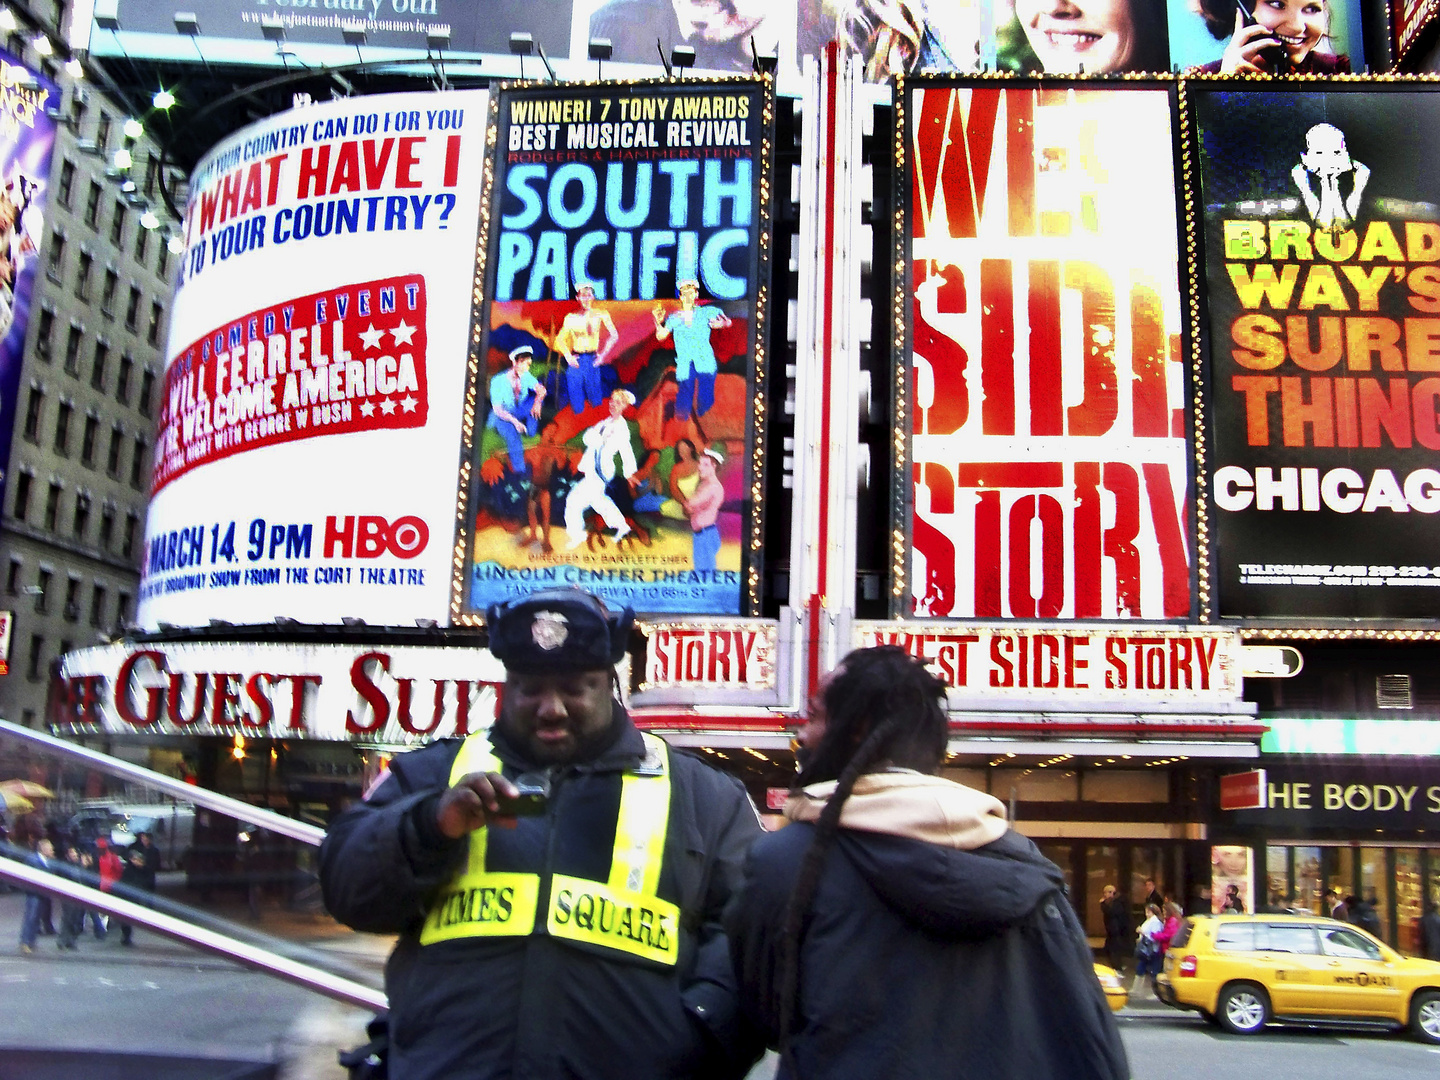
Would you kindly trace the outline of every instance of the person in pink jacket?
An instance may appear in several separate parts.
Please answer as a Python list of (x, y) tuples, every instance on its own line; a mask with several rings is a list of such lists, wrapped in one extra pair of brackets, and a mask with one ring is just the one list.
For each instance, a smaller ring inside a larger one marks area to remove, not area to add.
[(1181, 924), (1182, 912), (1178, 904), (1169, 901), (1165, 906), (1166, 917), (1162, 928), (1152, 936), (1158, 948), (1157, 959), (1151, 975), (1151, 989), (1156, 991), (1155, 978), (1163, 964), (1164, 958)]

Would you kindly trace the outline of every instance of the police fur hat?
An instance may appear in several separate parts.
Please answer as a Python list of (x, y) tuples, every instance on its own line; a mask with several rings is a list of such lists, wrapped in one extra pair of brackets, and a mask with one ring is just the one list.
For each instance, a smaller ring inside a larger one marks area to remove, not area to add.
[(612, 667), (624, 656), (635, 615), (630, 607), (613, 613), (598, 598), (578, 588), (560, 587), (540, 590), (517, 599), (490, 606), (487, 613), (490, 652), (510, 671), (537, 672), (594, 670)]

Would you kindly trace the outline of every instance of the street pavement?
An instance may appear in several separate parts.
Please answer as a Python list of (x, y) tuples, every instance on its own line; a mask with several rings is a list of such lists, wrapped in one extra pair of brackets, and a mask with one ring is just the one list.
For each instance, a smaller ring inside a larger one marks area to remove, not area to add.
[[(116, 930), (99, 942), (88, 932), (74, 952), (57, 950), (54, 937), (42, 937), (33, 956), (18, 953), (22, 893), (0, 893), (0, 1062), (12, 1065), (24, 1052), (109, 1051), (115, 1054), (187, 1055), (222, 1062), (248, 1062), (272, 1066), (280, 1080), (345, 1080), (335, 1052), (363, 1043), (368, 1013), (137, 929), (135, 948), (123, 948)], [(1365, 1028), (1273, 1027), (1257, 1037), (1229, 1037), (1193, 1015), (1168, 1008), (1141, 987), (1118, 1018), (1135, 1080), (1195, 1080), (1196, 1076), (1264, 1077), (1268, 1080), (1309, 1080), (1316, 1076), (1363, 1076), (1368, 1080), (1403, 1080), (1440, 1073), (1440, 1047), (1424, 1046), (1408, 1037)], [(238, 903), (232, 911), (208, 909), (212, 914), (228, 914), (243, 933), (264, 932), (294, 956), (376, 986), (391, 938), (350, 932), (325, 916), (264, 908), (258, 922)], [(773, 1053), (754, 1069), (749, 1080), (770, 1080), (775, 1071)]]

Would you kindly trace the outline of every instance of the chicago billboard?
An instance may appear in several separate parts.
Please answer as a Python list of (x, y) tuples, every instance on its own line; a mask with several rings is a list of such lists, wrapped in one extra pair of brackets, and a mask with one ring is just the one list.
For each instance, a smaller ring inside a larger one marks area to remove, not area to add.
[(174, 306), (156, 448), (139, 619), (142, 625), (205, 625), (211, 618), (247, 624), (285, 616), (312, 623), (357, 618), (386, 625), (446, 617), (473, 272), (487, 108), (484, 91), (359, 97), (284, 113), (243, 129), (219, 145), (196, 168), (184, 221), (185, 255)]
[(758, 580), (760, 431), (768, 269), (770, 88), (768, 82), (687, 82), (515, 89), (499, 91), (483, 295), (467, 449), (456, 600), (461, 617), (483, 616), (487, 606), (545, 584), (574, 584), (641, 612), (751, 614)]
[(1440, 97), (1425, 87), (1398, 85), (1248, 92), (1212, 87), (1192, 90), (1198, 138), (1210, 347), (1209, 476), (1213, 576), (1220, 615), (1257, 617), (1434, 618), (1440, 611), (1440, 474), (1434, 456), (1440, 441), (1440, 188), (1423, 134), (1440, 122)]
[(1192, 612), (1186, 389), (1181, 329), (1170, 93), (1140, 82), (1106, 89), (916, 79), (908, 84), (900, 146), (910, 193), (901, 252), (910, 272), (895, 306), (906, 314), (912, 377), (908, 407), (909, 459), (898, 464), (910, 485), (908, 591), (903, 614), (937, 618), (1098, 619), (1185, 620)]

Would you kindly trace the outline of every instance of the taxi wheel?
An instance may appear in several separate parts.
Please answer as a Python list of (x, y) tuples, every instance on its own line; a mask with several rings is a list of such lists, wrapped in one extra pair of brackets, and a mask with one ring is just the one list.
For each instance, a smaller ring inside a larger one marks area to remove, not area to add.
[(1440, 993), (1433, 991), (1427, 991), (1416, 995), (1412, 1001), (1411, 1014), (1411, 1031), (1418, 1040), (1434, 1044), (1440, 1044)]
[(1226, 987), (1221, 994), (1217, 1008), (1217, 1019), (1224, 1029), (1234, 1034), (1254, 1034), (1260, 1032), (1268, 1022), (1270, 1009), (1268, 997), (1263, 989), (1251, 983), (1236, 983)]

